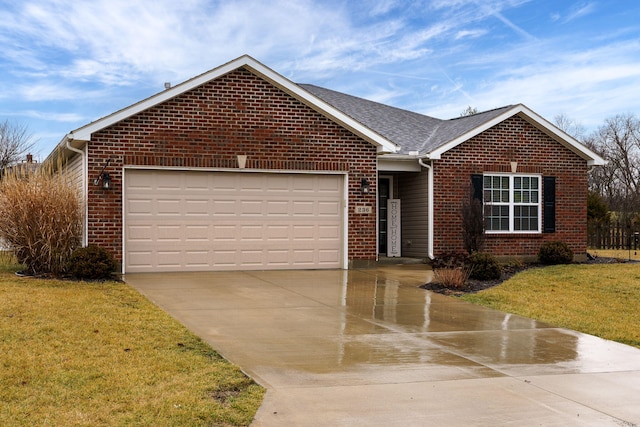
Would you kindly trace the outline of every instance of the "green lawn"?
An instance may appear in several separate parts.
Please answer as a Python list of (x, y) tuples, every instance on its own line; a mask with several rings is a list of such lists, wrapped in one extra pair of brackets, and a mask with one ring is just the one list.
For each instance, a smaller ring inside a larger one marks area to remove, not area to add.
[(640, 347), (640, 263), (625, 263), (623, 264), (578, 264), (533, 268), (520, 273), (496, 287), (478, 293), (461, 296), (464, 300), (512, 313), (540, 320), (554, 325), (571, 329), (627, 344)]
[(5, 265), (0, 271), (0, 426), (50, 425), (55, 426), (133, 426), (221, 426), (250, 424), (263, 398), (264, 389), (245, 376), (239, 369), (222, 358), (206, 344), (126, 284), (114, 282), (94, 283), (33, 279), (18, 277)]

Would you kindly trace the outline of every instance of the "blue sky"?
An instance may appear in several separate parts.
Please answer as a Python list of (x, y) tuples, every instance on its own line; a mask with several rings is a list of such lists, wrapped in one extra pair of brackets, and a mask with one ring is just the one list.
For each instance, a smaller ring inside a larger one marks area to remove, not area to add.
[(67, 132), (163, 90), (164, 82), (179, 83), (247, 53), (296, 83), (310, 83), (440, 118), (457, 117), (468, 105), (484, 110), (521, 102), (551, 121), (562, 113), (592, 131), (618, 112), (640, 114), (640, 0), (245, 0), (230, 1), (196, 0), (0, 0), (0, 121), (7, 119), (26, 125), (38, 142), (35, 157), (43, 159)]

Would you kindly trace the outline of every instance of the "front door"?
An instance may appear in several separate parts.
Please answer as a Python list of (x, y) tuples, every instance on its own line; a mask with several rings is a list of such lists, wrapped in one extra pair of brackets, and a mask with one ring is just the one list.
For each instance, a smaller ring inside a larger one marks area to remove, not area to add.
[(381, 177), (378, 181), (378, 253), (386, 256), (387, 252), (387, 223), (388, 219), (387, 204), (387, 200), (392, 197), (391, 194), (391, 178), (387, 177)]

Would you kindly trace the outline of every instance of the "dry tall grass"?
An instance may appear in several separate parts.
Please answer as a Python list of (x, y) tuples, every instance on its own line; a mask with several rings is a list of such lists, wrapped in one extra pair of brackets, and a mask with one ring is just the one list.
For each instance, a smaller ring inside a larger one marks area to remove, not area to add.
[(82, 223), (82, 212), (80, 198), (65, 174), (53, 173), (49, 168), (40, 168), (36, 172), (23, 176), (16, 173), (8, 173), (3, 176), (0, 185), (0, 237), (14, 252), (19, 262), (25, 265), (29, 274), (49, 274), (58, 275), (64, 272), (68, 260), (72, 253), (81, 243)]
[(448, 288), (462, 290), (466, 288), (470, 276), (472, 272), (472, 267), (466, 267), (452, 268), (439, 268), (433, 270), (434, 280)]

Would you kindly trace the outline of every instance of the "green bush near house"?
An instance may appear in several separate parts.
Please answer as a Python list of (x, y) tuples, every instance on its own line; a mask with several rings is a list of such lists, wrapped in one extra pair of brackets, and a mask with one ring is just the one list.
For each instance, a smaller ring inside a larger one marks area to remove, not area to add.
[(495, 257), (491, 254), (486, 252), (474, 252), (468, 257), (468, 261), (473, 267), (470, 278), (480, 280), (497, 280), (501, 278), (502, 272), (502, 267)]
[(538, 254), (538, 261), (543, 264), (547, 265), (570, 264), (573, 260), (574, 255), (572, 251), (566, 243), (558, 241), (545, 242), (540, 248)]
[(95, 245), (89, 245), (89, 246), (76, 249), (71, 256), (68, 263), (67, 273), (73, 277), (78, 279), (93, 280), (103, 280), (110, 279), (116, 270), (116, 263), (112, 254), (105, 248)]

